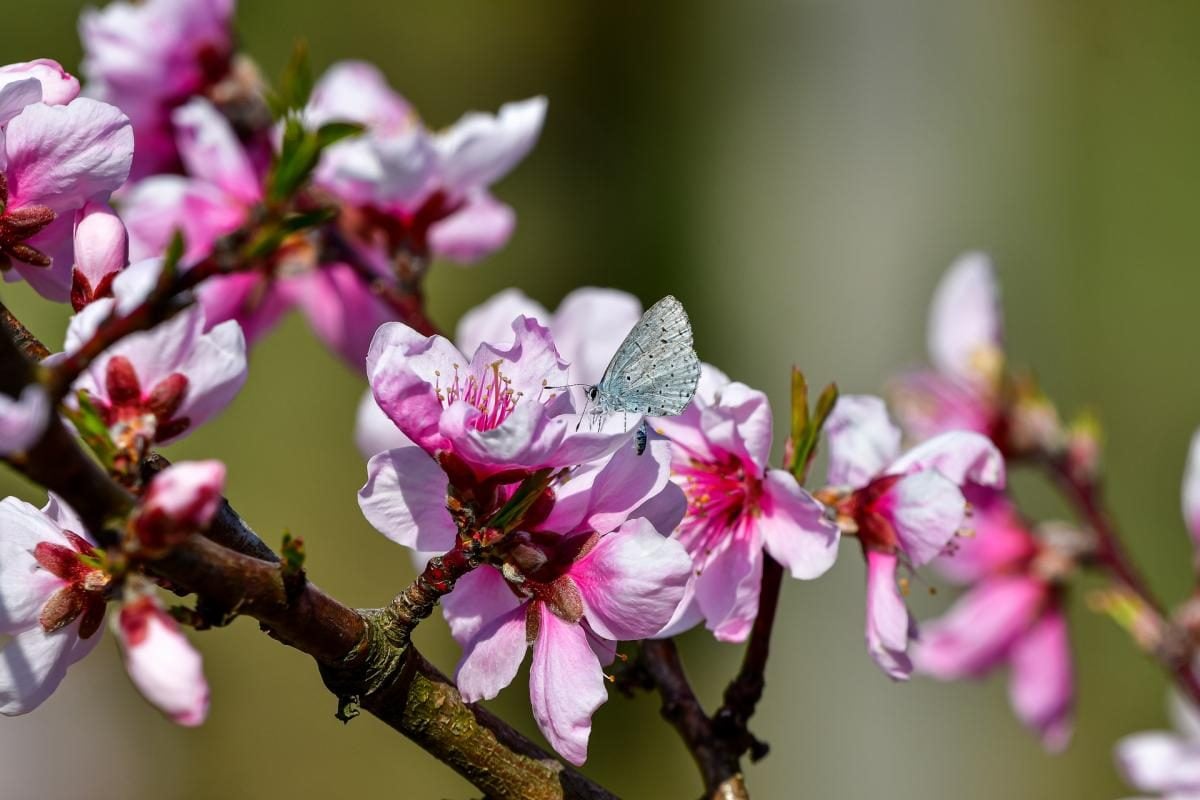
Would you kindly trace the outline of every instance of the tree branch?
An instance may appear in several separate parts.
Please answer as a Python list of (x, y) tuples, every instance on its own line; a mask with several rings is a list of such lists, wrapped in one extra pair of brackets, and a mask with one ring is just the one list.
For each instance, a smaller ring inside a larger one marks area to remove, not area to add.
[[(1164, 607), (1143, 579), (1126, 552), (1114, 520), (1104, 505), (1101, 488), (1098, 481), (1078, 475), (1064, 458), (1044, 453), (1036, 459), (1081, 519), (1085, 521), (1095, 534), (1098, 547), (1097, 559), (1099, 564), (1121, 585), (1140, 599), (1148, 609), (1158, 616), (1163, 630), (1168, 630), (1172, 626), (1165, 616)], [(1191, 664), (1192, 648), (1163, 647), (1155, 650), (1152, 654), (1172, 677), (1181, 690), (1187, 694), (1194, 704), (1200, 706), (1200, 683)]]

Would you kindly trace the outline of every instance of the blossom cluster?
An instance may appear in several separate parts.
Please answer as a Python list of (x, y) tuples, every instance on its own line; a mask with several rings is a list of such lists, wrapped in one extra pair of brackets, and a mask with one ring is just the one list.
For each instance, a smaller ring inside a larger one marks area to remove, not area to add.
[[(230, 406), (248, 378), (248, 351), (292, 308), (369, 386), (359, 408), (356, 439), (367, 463), (358, 506), (373, 528), (411, 552), (419, 570), (431, 557), (469, 548), (474, 562), (441, 597), (442, 614), (462, 652), (454, 678), (464, 701), (488, 701), (512, 684), (530, 650), (529, 688), (534, 718), (551, 747), (573, 764), (585, 763), (594, 713), (607, 701), (606, 671), (632, 651), (625, 643), (670, 637), (700, 626), (721, 643), (744, 643), (753, 636), (768, 572), (814, 581), (835, 566), (844, 539), (856, 539), (865, 570), (864, 637), (868, 657), (891, 680), (979, 678), (1007, 667), (1013, 710), (1050, 750), (1068, 745), (1076, 697), (1066, 614), (1070, 578), (1101, 551), (1094, 532), (1059, 529), (1027, 520), (1006, 488), (1008, 464), (1037, 458), (1062, 465), (1068, 481), (1086, 481), (1097, 470), (1095, 439), (1061, 424), (1053, 405), (1006, 361), (997, 277), (986, 255), (968, 253), (952, 266), (935, 293), (928, 326), (930, 367), (899, 376), (890, 398), (844, 393), (812, 423), (828, 459), (823, 480), (808, 479), (815, 438), (798, 454), (800, 427), (777, 437), (768, 396), (705, 362), (689, 405), (674, 416), (590, 415), (582, 386), (598, 385), (643, 310), (636, 297), (614, 289), (578, 288), (553, 312), (511, 288), (463, 315), (453, 341), (437, 333), (420, 308), (420, 282), (433, 259), (472, 264), (502, 248), (515, 230), (515, 212), (491, 191), (536, 145), (548, 106), (541, 96), (505, 104), (495, 114), (471, 112), (444, 130), (430, 129), (377, 68), (362, 62), (335, 63), (301, 100), (272, 116), (265, 85), (232, 37), (233, 0), (148, 0), (84, 12), (85, 97), (76, 78), (49, 59), (0, 67), (0, 270), (74, 310), (61, 347), (17, 394), (0, 394), (0, 456), (19, 466), (64, 420), (137, 502), (110, 530), (90, 530), (64, 500), (51, 494), (42, 509), (10, 496), (0, 505), (0, 710), (5, 715), (37, 708), (99, 640), (107, 612), (134, 686), (175, 723), (197, 725), (206, 717), (210, 693), (199, 655), (181, 629), (189, 611), (165, 606), (155, 560), (208, 529), (221, 508), (226, 475), (219, 461), (182, 462), (154, 473), (151, 451), (189, 435)], [(1120, 745), (1120, 762), (1134, 786), (1169, 797), (1200, 797), (1196, 725), (1184, 735), (1143, 734)], [(925, 566), (965, 589), (942, 617), (918, 622), (906, 600), (912, 574)], [(1185, 517), (1200, 543), (1200, 442), (1184, 485)]]

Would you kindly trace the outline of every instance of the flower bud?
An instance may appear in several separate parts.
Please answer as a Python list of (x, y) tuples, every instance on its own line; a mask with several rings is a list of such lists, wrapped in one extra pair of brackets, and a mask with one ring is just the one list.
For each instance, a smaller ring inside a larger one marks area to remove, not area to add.
[(225, 480), (225, 467), (220, 461), (211, 460), (198, 462), (183, 462), (170, 467), (154, 477), (145, 495), (142, 506), (132, 524), (140, 546), (149, 551), (159, 551), (207, 527), (219, 508)]
[(76, 311), (98, 298), (111, 295), (113, 278), (128, 264), (128, 249), (126, 229), (123, 223), (110, 206), (102, 202), (89, 201), (77, 214), (74, 237), (75, 267), (72, 279), (71, 302)]
[(201, 656), (190, 644), (175, 621), (168, 615), (153, 594), (139, 596), (123, 604), (115, 628), (122, 650), (127, 671), (132, 681), (145, 698), (178, 724), (191, 727), (201, 724), (206, 718), (209, 705), (209, 688), (203, 673)]

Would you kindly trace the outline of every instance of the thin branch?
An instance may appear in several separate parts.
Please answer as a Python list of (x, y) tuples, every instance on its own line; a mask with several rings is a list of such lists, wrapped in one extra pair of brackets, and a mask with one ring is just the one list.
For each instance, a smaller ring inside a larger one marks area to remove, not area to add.
[[(1098, 546), (1097, 561), (1116, 581), (1139, 598), (1146, 607), (1160, 618), (1164, 630), (1170, 627), (1165, 615), (1164, 606), (1153, 593), (1127, 554), (1114, 520), (1104, 505), (1101, 486), (1096, 480), (1080, 476), (1063, 458), (1045, 455), (1037, 460), (1060, 491), (1095, 534)], [(1200, 705), (1200, 681), (1191, 666), (1191, 652), (1177, 652), (1180, 648), (1157, 648), (1152, 654), (1174, 679), (1180, 689), (1186, 693), (1195, 704)]]
[(26, 357), (33, 361), (40, 361), (50, 355), (50, 351), (20, 322), (4, 304), (0, 301), (0, 324), (8, 335), (15, 341)]

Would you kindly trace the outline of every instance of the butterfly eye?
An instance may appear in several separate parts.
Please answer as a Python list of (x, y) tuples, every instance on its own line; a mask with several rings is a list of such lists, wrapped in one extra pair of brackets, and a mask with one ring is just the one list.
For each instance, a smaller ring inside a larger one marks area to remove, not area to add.
[(598, 386), (592, 386), (588, 391), (588, 396), (590, 400), (595, 401), (598, 395)]

